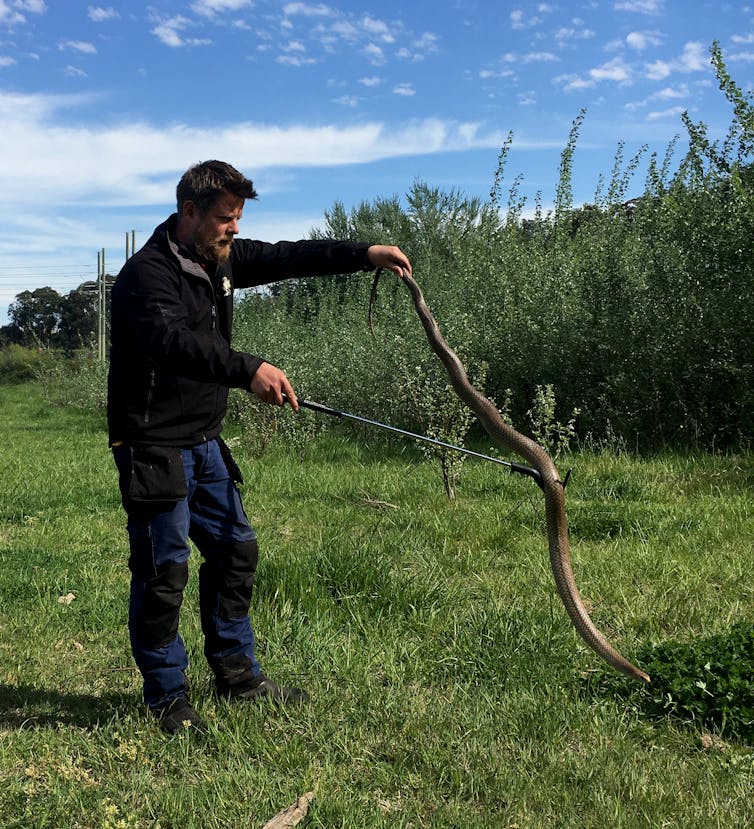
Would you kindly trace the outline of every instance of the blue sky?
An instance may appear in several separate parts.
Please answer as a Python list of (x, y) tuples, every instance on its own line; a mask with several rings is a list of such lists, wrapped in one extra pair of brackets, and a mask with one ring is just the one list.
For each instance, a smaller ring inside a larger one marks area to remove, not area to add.
[[(686, 136), (680, 117), (684, 109), (722, 137), (731, 115), (709, 65), (709, 47), (718, 39), (733, 79), (749, 89), (754, 57), (754, 5), (716, 0), (591, 0), (499, 3), (488, 0), (409, 0), (297, 2), (270, 0), (158, 0), (100, 5), (49, 0), (0, 0), (0, 189), (0, 325), (8, 304), (18, 292), (49, 284), (64, 293), (96, 274), (98, 249), (105, 248), (108, 271), (116, 273), (125, 256), (125, 232), (135, 230), (137, 248), (173, 208), (175, 185), (186, 166), (211, 157), (229, 161), (253, 179), (261, 198), (245, 210), (242, 235), (270, 240), (305, 237), (337, 199), (349, 207), (380, 196), (404, 195), (415, 180), (485, 198), (490, 191), (499, 149), (510, 130), (514, 134), (505, 183), (520, 174), (530, 205), (539, 191), (546, 208), (554, 199), (560, 156), (573, 120), (584, 107), (587, 112), (574, 160), (575, 202), (592, 201), (601, 174), (609, 178), (618, 144), (624, 141), (626, 158), (645, 143), (662, 157), (674, 135)], [(641, 175), (629, 196), (642, 192)]]

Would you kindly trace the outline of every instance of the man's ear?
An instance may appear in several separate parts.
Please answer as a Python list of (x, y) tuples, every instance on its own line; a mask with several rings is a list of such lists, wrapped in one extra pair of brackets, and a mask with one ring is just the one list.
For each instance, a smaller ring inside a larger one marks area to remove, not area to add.
[(196, 203), (189, 199), (186, 199), (183, 203), (180, 216), (192, 219), (197, 214), (198, 210)]

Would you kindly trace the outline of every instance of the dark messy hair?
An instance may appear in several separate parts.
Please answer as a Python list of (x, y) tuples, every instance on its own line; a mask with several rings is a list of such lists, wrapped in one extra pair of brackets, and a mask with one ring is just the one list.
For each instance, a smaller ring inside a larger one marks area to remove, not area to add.
[(196, 204), (202, 214), (211, 208), (223, 191), (245, 199), (255, 199), (257, 194), (251, 181), (229, 164), (216, 160), (209, 160), (197, 164), (189, 168), (183, 175), (176, 189), (177, 205), (179, 215), (184, 203), (188, 200)]

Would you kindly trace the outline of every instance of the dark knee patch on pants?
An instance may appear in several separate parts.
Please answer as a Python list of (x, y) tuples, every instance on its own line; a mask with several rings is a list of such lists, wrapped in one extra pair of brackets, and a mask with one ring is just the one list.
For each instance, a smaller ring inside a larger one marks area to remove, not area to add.
[(219, 615), (226, 620), (242, 618), (248, 614), (258, 559), (258, 547), (256, 539), (244, 542), (226, 542), (213, 544), (211, 549), (205, 548), (205, 561), (201, 567), (201, 578), (206, 587), (217, 593)]
[(175, 639), (178, 631), (180, 609), (182, 602), (183, 592), (188, 580), (188, 563), (172, 563), (159, 571), (157, 575), (145, 580), (143, 600), (137, 622), (139, 632), (143, 645), (156, 648), (166, 645)]
[(232, 619), (243, 617), (248, 613), (258, 559), (258, 547), (256, 539), (246, 542), (238, 542), (228, 547), (223, 558), (223, 572), (219, 592), (219, 613), (223, 618)]

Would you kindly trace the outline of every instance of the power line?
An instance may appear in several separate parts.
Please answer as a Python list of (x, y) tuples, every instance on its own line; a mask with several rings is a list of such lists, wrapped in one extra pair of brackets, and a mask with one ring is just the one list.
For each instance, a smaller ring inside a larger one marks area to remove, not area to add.
[(54, 264), (56, 263), (46, 263), (42, 265), (0, 265), (0, 271), (19, 270), (27, 270), (31, 271), (46, 270), (54, 268), (76, 269), (81, 268), (88, 268), (92, 267), (91, 263), (82, 264), (74, 263)]

